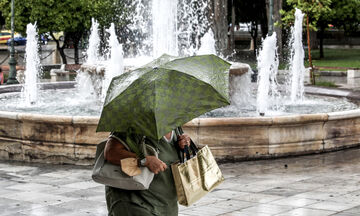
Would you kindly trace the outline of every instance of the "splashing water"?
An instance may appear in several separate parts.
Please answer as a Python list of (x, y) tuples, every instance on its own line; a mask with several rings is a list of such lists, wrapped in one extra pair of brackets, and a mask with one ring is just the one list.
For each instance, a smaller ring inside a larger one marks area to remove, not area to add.
[(200, 44), (200, 37), (204, 35), (207, 32), (211, 25), (208, 19), (210, 16), (209, 0), (184, 0), (180, 1), (176, 0), (154, 0), (150, 1), (136, 0), (132, 2), (135, 9), (135, 16), (132, 18), (133, 22), (129, 28), (136, 37), (135, 41), (126, 41), (137, 46), (131, 51), (136, 50), (137, 55), (126, 55), (129, 56), (135, 56), (137, 57), (147, 55), (156, 58), (165, 53), (172, 55), (185, 56), (194, 55), (198, 49)]
[(133, 58), (139, 56), (152, 56), (152, 36), (151, 13), (151, 1), (145, 0), (133, 0), (131, 7), (135, 8), (135, 10), (131, 17), (132, 23), (128, 26), (131, 32), (135, 36), (132, 40), (128, 39), (126, 43), (128, 44), (132, 44), (131, 48), (127, 52), (126, 54), (128, 58), (131, 57)]
[(279, 65), (278, 59), (276, 43), (276, 33), (274, 33), (270, 36), (267, 36), (263, 42), (262, 47), (257, 58), (257, 65), (259, 73), (258, 78), (257, 106), (257, 111), (262, 115), (264, 115), (269, 107), (269, 101), (276, 101), (277, 96), (278, 96), (276, 75), (278, 71), (278, 63)]
[(290, 41), (291, 45), (290, 64), (290, 68), (289, 68), (291, 75), (287, 82), (289, 86), (290, 92), (290, 98), (291, 102), (295, 102), (298, 100), (303, 100), (304, 94), (304, 77), (305, 73), (304, 60), (304, 51), (302, 41), (302, 31), (303, 19), (304, 15), (300, 10), (296, 8), (295, 17), (295, 22), (294, 27), (291, 28), (291, 37)]
[(25, 51), (26, 51), (25, 62), (26, 60), (25, 81), (24, 87), (23, 89), (23, 93), (25, 100), (26, 105), (29, 106), (37, 102), (38, 92), (37, 84), (38, 80), (38, 75), (41, 71), (40, 64), (40, 60), (38, 52), (38, 43), (36, 27), (36, 23), (34, 24), (29, 23), (26, 30), (27, 36), (27, 41)]
[(235, 63), (233, 63), (239, 67), (246, 67), (248, 68), (248, 72), (240, 76), (237, 76), (229, 75), (234, 77), (231, 78), (230, 87), (230, 93), (231, 99), (230, 97), (231, 105), (232, 105), (236, 107), (252, 107), (254, 103), (254, 100), (251, 93), (251, 75), (253, 72), (248, 64)]
[(209, 31), (211, 25), (210, 21), (212, 17), (210, 6), (211, 4), (209, 0), (184, 0), (178, 2), (178, 31), (179, 54), (183, 56), (191, 56), (196, 53), (200, 46), (200, 38)]
[[(95, 100), (97, 96), (97, 89), (95, 85), (101, 85), (103, 79), (97, 80), (96, 81), (92, 78), (89, 72), (80, 70), (77, 72), (76, 81), (76, 91), (78, 95), (78, 97), (83, 98), (85, 98), (91, 100)], [(89, 45), (86, 51), (87, 57), (86, 61), (84, 65), (96, 65), (100, 63), (100, 56), (99, 51), (100, 43), (100, 39), (98, 31), (99, 26), (98, 22), (94, 19), (92, 17), (92, 23), (90, 35), (89, 40)], [(94, 84), (95, 81), (97, 84)]]
[(114, 77), (123, 73), (123, 51), (122, 46), (118, 41), (115, 31), (115, 26), (112, 22), (110, 28), (106, 30), (110, 35), (108, 42), (110, 50), (110, 59), (109, 57), (104, 77), (105, 75), (102, 85), (102, 93), (101, 97), (102, 101), (104, 101), (108, 87), (113, 77)]
[(152, 7), (153, 34), (153, 57), (156, 58), (160, 56), (165, 53), (170, 55), (177, 56), (178, 52), (177, 41), (177, 33), (176, 35), (177, 27), (177, 0), (153, 0)]
[(87, 55), (86, 65), (87, 64), (94, 64), (98, 62), (99, 60), (99, 53), (100, 39), (98, 31), (99, 25), (97, 21), (93, 18), (92, 17), (91, 35), (90, 33), (89, 42), (89, 46), (86, 53)]
[(85, 98), (90, 100), (94, 100), (97, 99), (96, 92), (94, 87), (93, 82), (90, 75), (86, 72), (80, 72), (80, 70), (77, 74), (76, 79), (76, 91), (78, 95), (79, 98)]
[(210, 30), (201, 38), (201, 45), (199, 49), (196, 53), (198, 55), (212, 54), (216, 55), (215, 42), (214, 35), (212, 29), (208, 29)]

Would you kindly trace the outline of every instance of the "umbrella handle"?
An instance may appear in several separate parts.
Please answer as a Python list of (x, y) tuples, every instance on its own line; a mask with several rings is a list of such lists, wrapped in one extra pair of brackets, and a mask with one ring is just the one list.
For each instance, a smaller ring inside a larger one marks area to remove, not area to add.
[[(178, 145), (176, 145), (176, 148), (180, 162), (183, 163), (185, 162), (184, 155), (185, 154), (187, 160), (188, 160), (192, 157), (191, 156), (188, 145), (183, 148), (185, 149), (180, 149)], [(194, 142), (190, 138), (190, 148), (193, 155), (194, 156), (196, 156), (198, 149)], [(175, 134), (178, 136), (182, 135), (184, 133), (181, 127), (177, 127), (175, 130)]]

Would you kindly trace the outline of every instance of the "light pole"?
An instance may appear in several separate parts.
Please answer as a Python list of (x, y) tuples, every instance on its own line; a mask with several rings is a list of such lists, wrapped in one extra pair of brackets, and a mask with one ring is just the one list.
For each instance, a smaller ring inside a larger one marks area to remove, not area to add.
[(6, 84), (18, 84), (18, 82), (16, 79), (16, 66), (17, 62), (15, 58), (14, 38), (14, 0), (12, 0), (11, 5), (11, 40), (10, 57), (9, 62), (10, 70), (8, 79)]
[(268, 25), (269, 31), (268, 29), (268, 34), (270, 37), (273, 33), (273, 0), (269, 0), (269, 16)]

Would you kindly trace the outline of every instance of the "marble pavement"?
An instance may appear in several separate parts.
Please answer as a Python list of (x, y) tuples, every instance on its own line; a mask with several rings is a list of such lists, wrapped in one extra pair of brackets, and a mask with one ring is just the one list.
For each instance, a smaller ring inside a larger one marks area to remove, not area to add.
[[(195, 204), (189, 207), (180, 207), (179, 215), (184, 216), (204, 215), (243, 216), (300, 216), (304, 215), (315, 216), (335, 215), (342, 216), (355, 216), (360, 215), (360, 147), (336, 152), (278, 159), (241, 162), (221, 164), (221, 168), (226, 179), (224, 183)], [(92, 167), (68, 165), (51, 165), (28, 163), (10, 163), (3, 160), (0, 164), (0, 215), (7, 216), (23, 216), (28, 215), (45, 216), (49, 215), (72, 216), (99, 216), (107, 214), (104, 195), (104, 187), (92, 181), (90, 176)]]

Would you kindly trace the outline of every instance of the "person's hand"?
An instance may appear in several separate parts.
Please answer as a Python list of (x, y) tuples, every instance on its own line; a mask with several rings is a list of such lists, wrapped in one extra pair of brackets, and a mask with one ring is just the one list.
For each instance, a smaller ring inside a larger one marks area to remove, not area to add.
[(144, 165), (149, 168), (150, 171), (156, 174), (160, 173), (158, 172), (164, 172), (167, 167), (167, 165), (159, 159), (157, 157), (153, 156), (146, 156), (146, 161)]
[(184, 149), (185, 146), (190, 146), (190, 138), (187, 134), (183, 134), (179, 136), (178, 137), (178, 144), (181, 149)]

